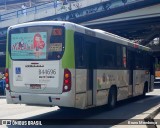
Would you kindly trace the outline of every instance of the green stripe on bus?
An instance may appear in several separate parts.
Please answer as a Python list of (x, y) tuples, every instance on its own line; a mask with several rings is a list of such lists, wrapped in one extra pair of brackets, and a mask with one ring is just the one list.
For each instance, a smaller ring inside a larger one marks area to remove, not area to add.
[(11, 60), (8, 49), (8, 43), (9, 45), (8, 39), (8, 35), (7, 33), (7, 38), (6, 43), (7, 41), (6, 52), (6, 68), (10, 68), (11, 66)]
[(66, 30), (65, 35), (66, 39), (65, 37), (65, 50), (64, 54), (62, 58), (62, 68), (75, 68), (75, 63), (74, 48), (74, 31), (72, 30)]

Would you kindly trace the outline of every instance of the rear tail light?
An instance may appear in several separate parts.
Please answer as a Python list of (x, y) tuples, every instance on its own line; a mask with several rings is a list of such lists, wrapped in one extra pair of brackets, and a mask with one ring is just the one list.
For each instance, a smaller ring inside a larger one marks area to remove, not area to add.
[(63, 88), (63, 92), (67, 92), (71, 90), (71, 72), (67, 69), (64, 70), (64, 75)]
[(6, 87), (7, 90), (10, 90), (9, 81), (9, 70), (7, 69), (5, 69), (5, 75)]

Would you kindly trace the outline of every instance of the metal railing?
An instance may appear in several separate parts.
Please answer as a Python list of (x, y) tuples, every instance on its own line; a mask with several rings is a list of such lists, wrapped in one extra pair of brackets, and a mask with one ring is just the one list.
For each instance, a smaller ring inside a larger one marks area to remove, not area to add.
[[(31, 14), (36, 14), (38, 12), (50, 9), (52, 8), (55, 9), (55, 14), (59, 14), (65, 11), (66, 12), (77, 9), (91, 5), (98, 3), (100, 3), (100, 1), (98, 1), (94, 0), (93, 3), (88, 4), (89, 3), (84, 0), (78, 0), (80, 1), (69, 2), (68, 4), (64, 5), (62, 4), (64, 3), (55, 4), (57, 3), (51, 2), (46, 4), (45, 2), (45, 4), (37, 5), (36, 6), (24, 9), (20, 9), (12, 12), (0, 15), (0, 22), (2, 21), (9, 20), (13, 18), (17, 18)], [(87, 3), (87, 5), (84, 5), (84, 2)], [(63, 11), (59, 11), (61, 10), (65, 10)]]
[[(63, 5), (63, 3), (58, 3), (60, 4), (55, 5), (55, 2), (52, 2), (39, 5), (36, 5), (33, 7), (26, 8), (24, 12), (24, 9), (20, 9), (16, 11), (15, 10), (12, 12), (0, 15), (0, 22), (2, 21), (9, 20), (13, 18), (17, 18), (28, 15), (33, 14), (39, 13), (40, 11), (44, 11), (53, 8), (55, 11), (56, 12), (52, 15), (61, 14), (59, 13), (69, 12), (69, 11), (85, 7), (89, 6), (103, 2), (108, 2), (112, 3), (112, 2), (115, 4), (106, 5), (110, 7), (110, 9), (118, 7), (129, 4), (131, 4), (143, 1), (145, 0), (128, 0), (125, 4), (123, 1), (119, 0), (120, 1), (112, 0), (114, 1), (102, 0), (94, 0), (90, 1), (84, 0), (75, 0), (77, 1), (70, 2), (69, 1), (67, 5)], [(62, 10), (64, 11), (59, 11)]]
[(37, 13), (37, 12), (45, 9), (54, 8), (52, 5), (52, 3), (48, 3), (50, 4), (45, 4), (37, 5), (33, 7), (26, 8), (25, 11), (27, 13), (24, 13), (24, 9), (20, 9), (12, 12), (0, 15), (0, 21), (2, 21), (9, 20), (13, 18), (17, 18), (25, 15), (31, 14), (35, 13), (33, 14)]

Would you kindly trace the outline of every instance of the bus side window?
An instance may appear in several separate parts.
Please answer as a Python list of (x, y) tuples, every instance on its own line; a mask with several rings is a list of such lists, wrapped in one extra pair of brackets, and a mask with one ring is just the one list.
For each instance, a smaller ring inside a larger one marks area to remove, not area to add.
[(84, 49), (83, 44), (84, 40), (82, 35), (76, 34), (75, 35), (75, 39), (74, 37), (75, 41), (74, 39), (75, 45), (75, 53), (76, 67), (79, 68), (84, 68), (85, 67), (84, 54)]
[(106, 68), (104, 67), (109, 68), (114, 68), (116, 63), (116, 45), (113, 43), (108, 41), (107, 43), (106, 41), (102, 43), (102, 48), (103, 62), (103, 67)]
[(123, 67), (126, 68), (127, 66), (127, 54), (126, 47), (122, 47), (122, 57)]
[(135, 56), (134, 51), (130, 50), (132, 49), (127, 49), (127, 68), (129, 68), (129, 70), (134, 70), (135, 68)]
[(97, 48), (97, 63), (96, 67), (100, 69), (103, 67), (103, 63), (102, 50), (102, 44), (100, 39), (97, 39), (98, 43)]
[(135, 69), (144, 69), (146, 64), (145, 65), (145, 60), (144, 53), (141, 51), (136, 51), (135, 54)]
[(122, 55), (122, 46), (118, 45), (116, 47), (117, 50), (116, 51), (117, 64), (116, 64), (118, 68), (122, 68), (122, 64), (123, 60)]
[(149, 65), (150, 69), (149, 67), (151, 75), (155, 75), (155, 58), (153, 56), (149, 55), (148, 54), (149, 58), (148, 56), (149, 60), (149, 63), (148, 61)]

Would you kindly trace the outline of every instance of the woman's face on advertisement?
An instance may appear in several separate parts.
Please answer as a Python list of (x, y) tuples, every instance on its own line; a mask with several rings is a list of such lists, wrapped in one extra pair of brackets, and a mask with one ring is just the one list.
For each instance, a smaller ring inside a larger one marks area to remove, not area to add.
[(40, 37), (36, 36), (35, 40), (38, 42), (40, 42), (40, 40), (41, 42)]

